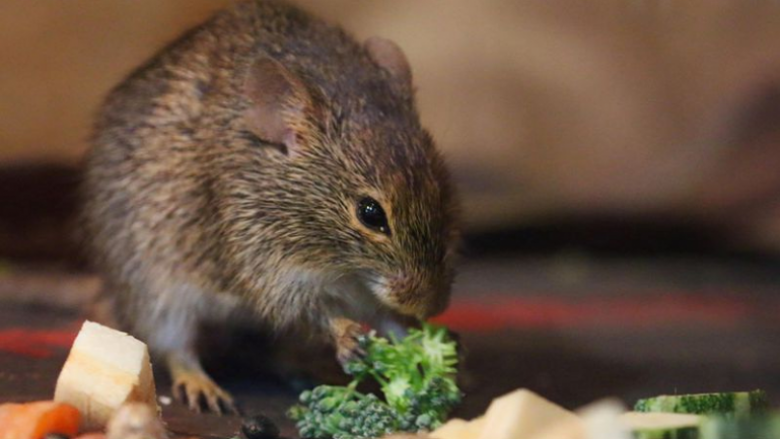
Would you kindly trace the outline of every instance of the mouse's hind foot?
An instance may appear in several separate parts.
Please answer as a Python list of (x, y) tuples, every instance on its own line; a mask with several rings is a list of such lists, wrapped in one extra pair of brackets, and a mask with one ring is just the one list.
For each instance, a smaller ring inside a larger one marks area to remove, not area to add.
[(197, 412), (207, 410), (219, 414), (240, 414), (239, 410), (232, 396), (218, 385), (202, 368), (199, 362), (192, 356), (176, 354), (172, 354), (167, 357), (167, 361), (172, 379), (172, 393), (177, 400), (185, 404), (191, 409)]

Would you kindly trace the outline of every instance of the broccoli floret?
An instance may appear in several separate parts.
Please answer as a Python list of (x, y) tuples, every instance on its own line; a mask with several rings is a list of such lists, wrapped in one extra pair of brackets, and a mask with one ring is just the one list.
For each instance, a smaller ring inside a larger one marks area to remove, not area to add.
[[(461, 401), (461, 393), (455, 382), (457, 355), (455, 342), (449, 339), (445, 328), (424, 324), (422, 329), (410, 329), (408, 336), (399, 341), (393, 336), (388, 339), (377, 337), (374, 332), (361, 336), (359, 342), (366, 355), (347, 364), (344, 370), (354, 378), (348, 386), (319, 386), (300, 395), (300, 403), (289, 410), (288, 415), (295, 422), (302, 437), (309, 439), (358, 439), (379, 437), (394, 432), (412, 432), (435, 429), (445, 420), (447, 415)], [(360, 382), (369, 377), (379, 382), (385, 401), (371, 394), (366, 395), (355, 390)]]
[(392, 410), (374, 395), (366, 395), (354, 390), (354, 384), (349, 386), (318, 386), (314, 390), (303, 392), (300, 397), (300, 404), (292, 407), (288, 413), (289, 417), (296, 421), (297, 426), (302, 437), (316, 439), (347, 439), (379, 437), (390, 433), (397, 428), (398, 422)]
[(379, 338), (372, 334), (363, 337), (358, 341), (367, 354), (363, 359), (356, 361), (360, 366), (353, 366), (352, 370), (362, 370), (364, 375), (369, 375), (379, 383), (389, 405), (400, 413), (405, 414), (410, 412), (419, 415), (428, 415), (423, 419), (431, 419), (424, 425), (436, 427), (444, 420), (451, 409), (460, 402), (461, 396), (454, 379), (456, 371), (457, 355), (455, 342), (448, 339), (446, 329), (425, 324), (422, 330), (411, 330), (408, 336), (400, 341), (391, 336), (390, 340)]

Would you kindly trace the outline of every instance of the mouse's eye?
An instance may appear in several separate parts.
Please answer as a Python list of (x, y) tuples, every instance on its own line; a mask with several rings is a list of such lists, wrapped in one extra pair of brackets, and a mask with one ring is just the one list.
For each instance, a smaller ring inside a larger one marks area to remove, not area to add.
[(371, 197), (364, 197), (359, 202), (357, 206), (357, 215), (362, 224), (369, 228), (390, 235), (390, 230), (385, 212), (379, 203)]

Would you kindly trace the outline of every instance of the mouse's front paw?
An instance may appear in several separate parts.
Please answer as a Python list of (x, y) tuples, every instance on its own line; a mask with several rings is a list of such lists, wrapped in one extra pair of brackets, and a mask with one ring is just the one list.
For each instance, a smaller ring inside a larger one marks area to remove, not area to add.
[(190, 409), (199, 412), (203, 410), (204, 403), (208, 410), (218, 414), (239, 414), (238, 409), (231, 395), (220, 387), (207, 375), (200, 371), (182, 371), (175, 374), (173, 381), (173, 393), (176, 399), (183, 403), (188, 405)]
[(342, 366), (346, 366), (352, 360), (365, 356), (365, 352), (362, 348), (358, 338), (366, 333), (362, 325), (351, 320), (345, 319), (338, 319), (331, 324), (336, 348), (337, 359)]

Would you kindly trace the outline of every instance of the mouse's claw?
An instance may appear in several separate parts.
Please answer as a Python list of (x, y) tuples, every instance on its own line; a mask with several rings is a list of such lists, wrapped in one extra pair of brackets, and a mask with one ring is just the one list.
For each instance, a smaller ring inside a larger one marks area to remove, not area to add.
[(216, 384), (209, 376), (202, 372), (196, 371), (180, 372), (174, 379), (173, 388), (173, 394), (176, 399), (185, 404), (191, 409), (197, 412), (202, 412), (205, 404), (206, 410), (219, 414), (240, 414), (231, 395)]
[(338, 319), (332, 323), (332, 329), (335, 343), (338, 362), (343, 366), (355, 359), (364, 357), (367, 354), (360, 344), (359, 337), (365, 333), (364, 328), (356, 322), (345, 319)]
[(196, 356), (186, 352), (169, 355), (167, 359), (173, 382), (172, 389), (173, 396), (191, 409), (199, 413), (205, 410), (220, 414), (240, 414), (239, 410), (230, 394), (224, 390), (211, 379), (202, 368)]

